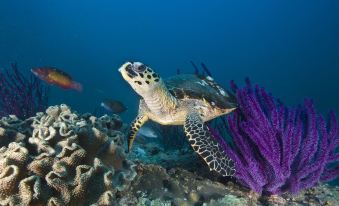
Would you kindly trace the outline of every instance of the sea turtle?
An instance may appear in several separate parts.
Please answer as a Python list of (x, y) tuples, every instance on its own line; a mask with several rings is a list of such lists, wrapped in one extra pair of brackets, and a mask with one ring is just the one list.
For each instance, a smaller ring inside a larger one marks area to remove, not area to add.
[(158, 74), (154, 72), (151, 68), (140, 62), (127, 62), (118, 69), (122, 76), (141, 97), (138, 114), (134, 121), (132, 122), (128, 136), (128, 151), (130, 151), (134, 140), (138, 131), (146, 121), (150, 120), (165, 125), (183, 125), (185, 133), (192, 147), (204, 160), (208, 165), (210, 169), (215, 171), (224, 176), (232, 176), (235, 172), (234, 163), (226, 154), (222, 147), (212, 136), (208, 127), (203, 123), (217, 117), (232, 112), (236, 107), (236, 102), (235, 97), (220, 87), (210, 76), (204, 77), (187, 74), (182, 74), (171, 77), (163, 81)]

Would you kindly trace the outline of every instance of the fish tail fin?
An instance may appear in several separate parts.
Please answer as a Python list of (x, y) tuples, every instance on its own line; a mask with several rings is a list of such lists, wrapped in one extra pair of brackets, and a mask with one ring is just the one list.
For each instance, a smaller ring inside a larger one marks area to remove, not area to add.
[(77, 82), (73, 82), (72, 84), (72, 88), (79, 92), (82, 92), (83, 88), (82, 84)]

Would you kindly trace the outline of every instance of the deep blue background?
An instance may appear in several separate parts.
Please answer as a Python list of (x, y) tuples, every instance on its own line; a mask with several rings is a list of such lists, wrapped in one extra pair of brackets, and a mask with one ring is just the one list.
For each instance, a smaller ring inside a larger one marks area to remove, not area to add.
[(339, 0), (325, 1), (308, 0), (303, 1), (285, 0), (263, 1), (181, 0), (161, 1), (147, 0), (94, 1), (87, 0), (77, 1), (55, 0), (16, 0), (0, 1), (0, 67), (8, 67), (11, 62), (18, 61), (20, 67), (28, 72), (31, 67), (47, 65), (59, 67), (69, 73), (84, 86), (84, 91), (80, 93), (53, 88), (51, 92), (51, 104), (67, 103), (80, 112), (93, 112), (103, 98), (109, 97), (123, 100), (130, 109), (122, 117), (128, 122), (135, 114), (137, 109), (136, 96), (119, 75), (117, 69), (125, 60), (139, 60), (149, 65), (164, 77), (174, 74), (179, 67), (184, 73), (194, 71), (188, 61), (204, 62), (208, 65), (218, 82), (228, 87), (229, 80), (233, 79), (241, 85), (246, 76), (266, 88), (289, 105), (295, 105), (301, 102), (305, 96), (313, 98), (319, 111), (326, 112), (332, 107), (338, 115), (339, 107)]

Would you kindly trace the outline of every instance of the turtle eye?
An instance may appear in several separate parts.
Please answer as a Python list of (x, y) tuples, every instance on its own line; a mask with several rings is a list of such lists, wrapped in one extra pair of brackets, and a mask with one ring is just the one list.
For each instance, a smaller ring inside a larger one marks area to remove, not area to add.
[(135, 71), (140, 72), (141, 72), (145, 71), (147, 67), (143, 64), (140, 65), (136, 67), (135, 66)]
[(132, 70), (132, 66), (133, 65), (129, 64), (126, 66), (126, 70)]
[(127, 68), (125, 68), (129, 77), (132, 78), (138, 75), (137, 74), (134, 70), (133, 72), (133, 69), (132, 64), (131, 66), (130, 64), (125, 67)]

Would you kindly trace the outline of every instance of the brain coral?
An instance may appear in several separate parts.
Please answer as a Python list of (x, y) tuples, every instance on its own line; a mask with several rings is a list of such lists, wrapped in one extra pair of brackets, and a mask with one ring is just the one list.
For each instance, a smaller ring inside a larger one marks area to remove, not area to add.
[(116, 193), (125, 189), (134, 178), (136, 174), (133, 163), (126, 159), (122, 146), (123, 142), (123, 133), (119, 131), (122, 123), (118, 116), (104, 116), (97, 118), (88, 114), (80, 116), (72, 112), (67, 105), (48, 107), (45, 113), (39, 113), (34, 117), (22, 121), (13, 116), (0, 119), (0, 205), (113, 205)]

